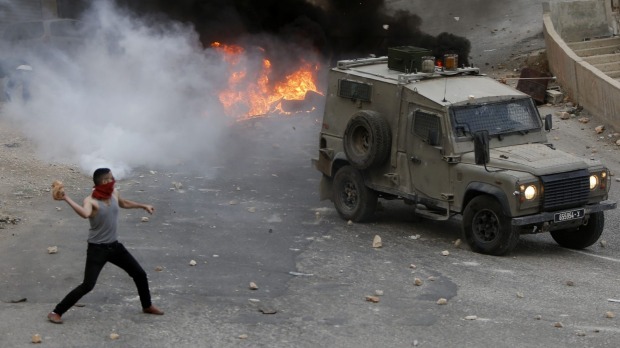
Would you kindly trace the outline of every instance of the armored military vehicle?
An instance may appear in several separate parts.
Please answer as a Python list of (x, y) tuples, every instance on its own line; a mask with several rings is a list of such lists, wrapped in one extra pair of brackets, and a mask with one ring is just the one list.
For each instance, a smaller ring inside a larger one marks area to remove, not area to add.
[(609, 170), (597, 160), (580, 158), (557, 149), (548, 142), (546, 135), (552, 128), (552, 115), (541, 118), (536, 105), (530, 96), (483, 74), (476, 68), (444, 63), (442, 67), (431, 57), (412, 58), (403, 65), (402, 58), (392, 59), (388, 56), (339, 61), (329, 72), (325, 109), (320, 135), (318, 157), (313, 159), (314, 166), (322, 173), (320, 189), (321, 199), (331, 199), (342, 219), (359, 222), (371, 219), (379, 199), (400, 199), (413, 206), (412, 213), (435, 220), (446, 220), (457, 214), (462, 214), (462, 235), (473, 251), (495, 255), (507, 254), (515, 248), (521, 234), (549, 232), (555, 241), (563, 247), (579, 249), (588, 247), (598, 240), (604, 228), (604, 211), (615, 208), (617, 203), (607, 200), (611, 182)]

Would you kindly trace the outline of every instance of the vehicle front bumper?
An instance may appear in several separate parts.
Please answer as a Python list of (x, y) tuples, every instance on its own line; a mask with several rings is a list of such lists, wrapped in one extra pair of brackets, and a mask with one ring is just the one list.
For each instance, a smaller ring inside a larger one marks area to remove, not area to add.
[[(547, 212), (543, 212), (536, 214), (525, 216), (512, 218), (511, 226), (522, 226), (531, 225), (543, 222), (549, 222), (554, 221), (554, 214), (562, 212), (567, 210), (559, 210), (561, 211)], [(592, 213), (608, 210), (615, 209), (618, 203), (607, 200), (597, 204), (587, 205), (583, 207), (585, 216), (586, 216)], [(573, 209), (578, 209), (581, 207), (576, 207)]]

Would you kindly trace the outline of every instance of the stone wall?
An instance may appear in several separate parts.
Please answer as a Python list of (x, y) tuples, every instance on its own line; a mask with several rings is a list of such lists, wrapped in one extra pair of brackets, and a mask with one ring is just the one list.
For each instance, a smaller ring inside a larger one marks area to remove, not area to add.
[[(544, 3), (543, 8), (543, 26), (550, 70), (556, 77), (566, 94), (575, 102), (581, 105), (590, 112), (600, 117), (615, 129), (620, 131), (620, 82), (609, 77), (575, 54), (565, 42), (578, 41), (599, 37), (614, 35), (614, 27), (617, 23), (612, 10), (617, 0), (589, 0), (558, 3)], [(584, 11), (596, 16), (584, 21)], [(602, 27), (603, 20), (607, 20), (606, 29)], [(580, 28), (579, 23), (583, 23)]]

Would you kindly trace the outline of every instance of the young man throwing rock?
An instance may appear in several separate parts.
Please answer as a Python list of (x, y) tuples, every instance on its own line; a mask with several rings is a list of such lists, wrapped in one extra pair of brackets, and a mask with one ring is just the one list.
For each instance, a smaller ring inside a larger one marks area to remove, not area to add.
[(94, 187), (93, 193), (85, 198), (81, 206), (74, 201), (61, 190), (54, 195), (54, 199), (66, 201), (77, 214), (83, 218), (88, 218), (90, 222), (86, 263), (83, 282), (69, 293), (48, 315), (49, 321), (59, 324), (63, 323), (61, 316), (83, 297), (94, 288), (98, 277), (105, 264), (109, 262), (119, 267), (128, 273), (133, 279), (136, 285), (144, 313), (150, 314), (163, 315), (163, 311), (152, 305), (148, 283), (147, 274), (135, 259), (117, 239), (117, 231), (119, 207), (126, 209), (141, 208), (151, 214), (155, 211), (153, 205), (138, 203), (122, 198), (114, 187), (115, 181), (110, 168), (99, 168), (93, 173)]

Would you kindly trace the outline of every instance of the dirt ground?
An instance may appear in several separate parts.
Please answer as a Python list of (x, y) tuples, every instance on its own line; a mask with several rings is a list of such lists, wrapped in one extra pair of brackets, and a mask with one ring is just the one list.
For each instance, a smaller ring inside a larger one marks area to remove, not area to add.
[[(0, 105), (0, 179), (2, 183), (0, 187), (0, 240), (15, 233), (16, 227), (34, 219), (41, 220), (51, 218), (53, 212), (49, 208), (48, 201), (39, 198), (47, 195), (51, 201), (51, 184), (54, 180), (59, 179), (77, 187), (88, 187), (90, 178), (80, 173), (77, 167), (46, 163), (37, 156), (36, 147), (12, 122), (2, 115), (1, 104)], [(46, 207), (41, 206), (46, 203)]]

